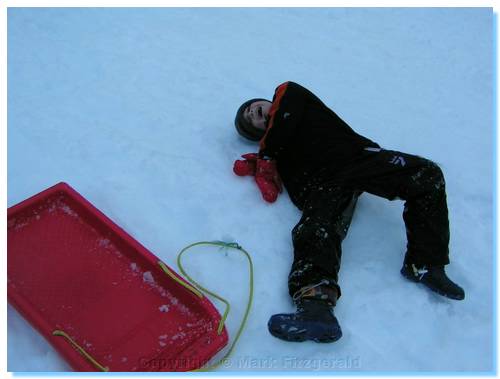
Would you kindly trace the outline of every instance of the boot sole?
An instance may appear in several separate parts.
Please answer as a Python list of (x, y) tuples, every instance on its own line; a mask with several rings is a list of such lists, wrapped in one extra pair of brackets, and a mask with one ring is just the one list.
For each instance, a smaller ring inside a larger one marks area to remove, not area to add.
[(276, 332), (272, 330), (269, 330), (271, 335), (282, 340), (289, 342), (300, 342), (311, 341), (319, 343), (331, 343), (335, 342), (341, 338), (341, 334), (334, 337), (329, 336), (317, 337), (310, 337), (306, 335), (284, 335)]
[(271, 335), (282, 340), (290, 342), (296, 342), (313, 341), (319, 343), (330, 343), (334, 342), (338, 340), (342, 337), (342, 333), (340, 329), (333, 331), (329, 331), (332, 333), (325, 333), (318, 336), (317, 333), (313, 333), (307, 330), (307, 327), (302, 333), (283, 333), (279, 330), (273, 329), (269, 323), (268, 325), (268, 329)]

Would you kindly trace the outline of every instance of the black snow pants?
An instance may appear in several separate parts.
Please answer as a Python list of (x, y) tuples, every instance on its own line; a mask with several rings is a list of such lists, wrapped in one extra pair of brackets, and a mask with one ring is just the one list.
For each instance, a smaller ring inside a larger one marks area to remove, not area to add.
[(294, 251), (294, 260), (288, 280), (289, 292), (292, 297), (301, 289), (322, 283), (327, 286), (336, 288), (340, 297), (340, 288), (337, 283), (341, 259), (341, 243), (348, 231), (358, 196), (364, 191), (390, 200), (401, 199), (405, 201), (403, 215), (406, 228), (407, 242), (406, 261), (427, 266), (448, 264), (449, 224), (444, 178), (441, 170), (433, 161), (400, 152), (368, 147), (359, 158), (350, 163), (326, 180), (309, 188), (301, 206), (303, 213), (299, 222), (292, 231)]

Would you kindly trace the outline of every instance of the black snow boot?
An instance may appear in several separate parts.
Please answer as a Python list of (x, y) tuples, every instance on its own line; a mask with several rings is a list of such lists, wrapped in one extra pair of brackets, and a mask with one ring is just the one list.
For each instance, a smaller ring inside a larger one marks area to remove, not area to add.
[(433, 291), (448, 298), (456, 300), (463, 300), (465, 296), (464, 290), (459, 286), (449, 279), (445, 272), (444, 266), (438, 266), (432, 267), (420, 266), (405, 262), (401, 270), (401, 274), (408, 279), (414, 282), (421, 283)]
[(333, 303), (321, 296), (304, 296), (296, 300), (297, 310), (295, 313), (273, 315), (268, 322), (268, 329), (272, 335), (283, 340), (297, 342), (302, 342), (308, 340), (324, 343), (334, 342), (341, 338), (342, 332), (339, 324), (333, 312)]

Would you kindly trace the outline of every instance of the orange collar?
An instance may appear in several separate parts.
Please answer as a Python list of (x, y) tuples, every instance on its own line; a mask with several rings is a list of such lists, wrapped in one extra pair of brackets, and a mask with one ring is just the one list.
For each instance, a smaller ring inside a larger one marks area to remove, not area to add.
[(269, 114), (270, 117), (268, 122), (268, 126), (264, 135), (260, 142), (260, 151), (264, 150), (266, 146), (266, 139), (269, 132), (273, 126), (274, 122), (274, 117), (280, 105), (281, 100), (287, 88), (289, 82), (286, 82), (277, 87), (275, 94), (275, 98), (270, 109)]

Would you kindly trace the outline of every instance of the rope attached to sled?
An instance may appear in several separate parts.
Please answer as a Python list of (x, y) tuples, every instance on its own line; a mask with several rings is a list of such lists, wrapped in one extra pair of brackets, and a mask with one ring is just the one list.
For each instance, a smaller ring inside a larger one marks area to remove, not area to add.
[(220, 321), (217, 332), (220, 336), (222, 332), (230, 310), (230, 303), (225, 299), (200, 285), (188, 275), (182, 265), (181, 258), (186, 251), (195, 246), (204, 245), (218, 246), (224, 249), (234, 249), (239, 251), (245, 255), (249, 263), (249, 292), (247, 306), (239, 328), (238, 329), (234, 339), (227, 352), (218, 362), (208, 367), (195, 370), (193, 371), (208, 371), (219, 366), (228, 359), (241, 335), (247, 321), (253, 300), (253, 291), (254, 283), (253, 272), (254, 272), (252, 260), (249, 253), (242, 248), (239, 244), (220, 241), (213, 241), (211, 242), (204, 241), (195, 243), (189, 245), (180, 251), (177, 258), (177, 264), (182, 274), (201, 291), (212, 296), (225, 304), (226, 308)]
[(201, 298), (203, 298), (203, 294), (196, 289), (196, 288), (181, 280), (162, 262), (158, 260), (158, 263), (164, 272), (169, 276), (175, 281), (186, 288), (187, 289), (192, 292), (197, 296)]
[(88, 360), (99, 370), (104, 372), (108, 372), (110, 368), (100, 365), (102, 364), (98, 363), (96, 359), (92, 357), (89, 353), (68, 335), (68, 334), (61, 330), (54, 330), (52, 334), (55, 336), (61, 336), (65, 338), (74, 348)]

